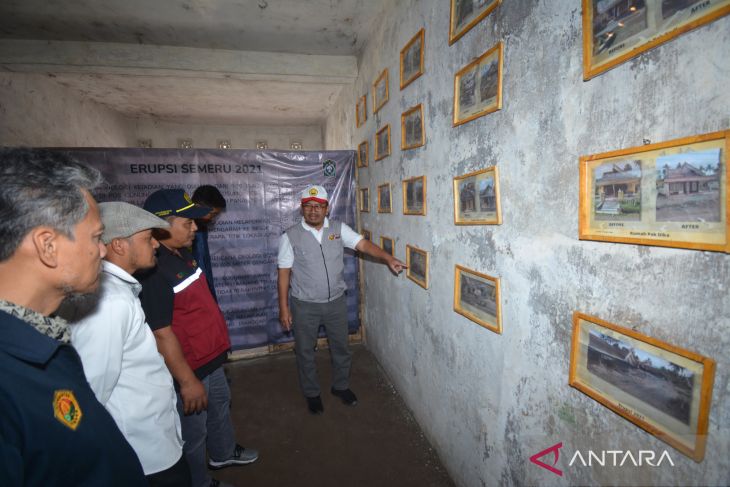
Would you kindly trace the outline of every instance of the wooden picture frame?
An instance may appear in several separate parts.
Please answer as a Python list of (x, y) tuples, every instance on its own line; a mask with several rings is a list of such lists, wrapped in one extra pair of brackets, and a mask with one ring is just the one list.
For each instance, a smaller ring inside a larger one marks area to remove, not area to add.
[(498, 166), (492, 166), (485, 169), (476, 171), (453, 178), (454, 210), (454, 221), (456, 225), (498, 225), (502, 223), (500, 198), (499, 177)]
[(377, 213), (392, 213), (392, 196), (391, 185), (389, 182), (379, 185), (377, 189), (378, 193), (377, 194), (378, 199), (377, 204)]
[(501, 334), (502, 330), (500, 291), (500, 279), (472, 270), (460, 265), (455, 265), (454, 290), (454, 311), (462, 315), (494, 333)]
[(428, 289), (429, 285), (429, 252), (407, 244), (406, 247), (406, 261), (407, 269), (406, 276), (411, 280), (425, 289)]
[(391, 154), (391, 146), (390, 127), (390, 123), (383, 127), (383, 128), (376, 132), (375, 140), (375, 144), (374, 159), (376, 161), (383, 159)]
[(580, 170), (579, 239), (726, 252), (730, 253), (730, 233), (728, 185), (729, 179), (727, 168), (730, 145), (730, 130), (580, 157)]
[(673, 39), (683, 33), (713, 21), (730, 13), (730, 0), (714, 0), (710, 2), (700, 0), (690, 1), (662, 1), (622, 2), (611, 6), (599, 13), (596, 8), (596, 0), (583, 0), (582, 16), (583, 24), (583, 58), (584, 80), (588, 80), (646, 51)]
[(402, 90), (407, 86), (414, 81), (424, 73), (425, 28), (421, 28), (407, 43), (400, 52), (400, 89)]
[(359, 168), (368, 167), (369, 149), (369, 143), (367, 139), (358, 145), (357, 160), (357, 167)]
[(367, 94), (363, 94), (358, 100), (356, 104), (356, 127), (358, 128), (363, 125), (364, 125), (367, 119), (367, 107), (366, 98)]
[(372, 86), (373, 114), (377, 113), (388, 100), (389, 96), (388, 70), (386, 67), (374, 82)]
[(403, 215), (420, 215), (425, 216), (427, 210), (426, 205), (427, 197), (427, 185), (426, 176), (424, 175), (402, 180)]
[(423, 108), (423, 104), (419, 104), (402, 113), (401, 118), (401, 150), (406, 150), (416, 148), (425, 145), (425, 134)]
[(362, 229), (361, 232), (363, 238), (369, 241), (372, 241), (372, 234), (370, 230)]
[(360, 188), (359, 193), (360, 212), (370, 213), (370, 207), (369, 188)]
[(501, 0), (484, 0), (478, 3), (482, 4), (474, 8), (474, 0), (450, 0), (449, 45), (451, 45), (465, 34), (478, 23), (493, 11), (501, 2)]
[(455, 127), (501, 109), (502, 103), (503, 43), (499, 42), (476, 59), (465, 66), (456, 73), (454, 77), (453, 126)]
[(575, 311), (573, 315), (573, 330), (569, 377), (569, 384), (699, 463), (704, 457), (715, 368), (715, 363), (712, 359), (589, 315)]
[(394, 239), (381, 235), (380, 240), (380, 247), (386, 252), (393, 256), (395, 255), (395, 244)]

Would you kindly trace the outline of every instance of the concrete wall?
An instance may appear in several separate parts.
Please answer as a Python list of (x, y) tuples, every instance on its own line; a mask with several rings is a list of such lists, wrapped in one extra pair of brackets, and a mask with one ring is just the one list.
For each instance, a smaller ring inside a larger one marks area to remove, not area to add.
[[(382, 234), (396, 239), (396, 255), (404, 260), (406, 243), (430, 251), (431, 287), (426, 291), (403, 276), (395, 278), (382, 265), (365, 264), (367, 341), (460, 486), (559, 485), (730, 485), (730, 298), (730, 256), (718, 253), (578, 240), (578, 156), (640, 145), (645, 138), (657, 142), (730, 128), (730, 55), (730, 16), (679, 37), (585, 83), (582, 79), (582, 35), (580, 2), (556, 8), (554, 2), (507, 1), (453, 46), (448, 46), (448, 1), (406, 0), (390, 4), (360, 57), (360, 75), (352, 88), (343, 92), (324, 128), (327, 148), (356, 147), (364, 139), (371, 141), (370, 166), (359, 171), (359, 182), (375, 194), (378, 183), (393, 183), (394, 214), (361, 213), (363, 225), (377, 241)], [(568, 385), (572, 314), (576, 309), (716, 359), (717, 363), (706, 457), (698, 464)], [(454, 73), (500, 40), (505, 43), (504, 109), (455, 128), (451, 126)], [(453, 222), (452, 177), (493, 165), (500, 167), (503, 225), (456, 227)], [(497, 335), (453, 312), (453, 276), (455, 263), (501, 278), (503, 335)], [(676, 466), (569, 467), (565, 454), (590, 450), (667, 450)], [(426, 29), (425, 75), (400, 92), (398, 80), (399, 49), (424, 25)], [(401, 112), (418, 103), (424, 103), (427, 146), (403, 152), (399, 149)], [(428, 176), (427, 216), (402, 216), (400, 180), (424, 174)], [(562, 478), (530, 463), (528, 457), (561, 441), (565, 446), (557, 466), (564, 472)], [(370, 86), (384, 67), (390, 70), (390, 101), (373, 116)], [(390, 123), (394, 154), (376, 163), (371, 160), (375, 130)], [(368, 121), (355, 129), (355, 101), (368, 92)]]

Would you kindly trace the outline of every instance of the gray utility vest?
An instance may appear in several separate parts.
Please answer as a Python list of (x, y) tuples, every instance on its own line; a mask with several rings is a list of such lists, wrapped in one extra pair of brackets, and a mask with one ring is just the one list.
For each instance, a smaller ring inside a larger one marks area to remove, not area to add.
[(323, 227), (323, 233), (321, 245), (311, 232), (303, 228), (302, 224), (298, 223), (285, 231), (293, 248), (294, 260), (291, 276), (291, 293), (293, 297), (303, 301), (319, 303), (324, 303), (337, 299), (346, 291), (347, 286), (344, 280), (344, 245), (341, 238), (341, 222), (329, 220), (329, 227)]

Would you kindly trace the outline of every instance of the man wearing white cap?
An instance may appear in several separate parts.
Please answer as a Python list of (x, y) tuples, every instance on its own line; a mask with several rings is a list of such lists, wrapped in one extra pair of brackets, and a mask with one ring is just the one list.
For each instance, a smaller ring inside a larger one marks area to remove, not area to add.
[(97, 299), (73, 310), (80, 320), (71, 326), (71, 341), (81, 357), (85, 374), (98, 400), (110, 413), (125, 437), (137, 454), (150, 485), (154, 487), (191, 486), (190, 473), (182, 448), (181, 426), (176, 407), (176, 397), (172, 378), (157, 347), (155, 338), (145, 319), (145, 315), (138, 297), (142, 287), (132, 274), (139, 270), (153, 268), (156, 264), (155, 250), (161, 245), (152, 235), (152, 228), (166, 229), (170, 226), (167, 222), (140, 208), (124, 202), (107, 202), (99, 205), (104, 231), (102, 240), (108, 250), (103, 265), (101, 290)]
[(300, 386), (307, 402), (307, 406), (311, 414), (323, 414), (323, 409), (314, 358), (319, 326), (325, 326), (332, 358), (333, 376), (331, 393), (341, 399), (344, 404), (353, 406), (358, 402), (356, 397), (349, 387), (351, 353), (348, 346), (347, 311), (345, 291), (347, 287), (344, 278), (344, 247), (349, 248), (381, 260), (397, 275), (407, 266), (400, 261), (362, 237), (344, 223), (327, 219), (328, 197), (326, 190), (321, 186), (314, 185), (306, 188), (301, 194), (302, 222), (287, 229), (280, 240), (278, 262), (279, 319), (283, 328), (288, 331), (295, 326), (295, 348)]

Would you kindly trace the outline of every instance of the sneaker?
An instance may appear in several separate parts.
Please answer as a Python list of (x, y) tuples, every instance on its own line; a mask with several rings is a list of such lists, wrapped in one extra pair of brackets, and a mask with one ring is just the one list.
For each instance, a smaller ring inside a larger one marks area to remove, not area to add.
[(240, 445), (236, 444), (233, 455), (224, 461), (216, 461), (209, 458), (208, 465), (209, 468), (215, 470), (225, 468), (231, 466), (238, 466), (252, 463), (258, 459), (258, 451), (254, 449), (245, 448)]
[(357, 403), (357, 397), (349, 388), (344, 390), (338, 390), (333, 387), (331, 389), (331, 393), (336, 396), (340, 398), (345, 405), (351, 406), (355, 406)]
[(320, 395), (315, 397), (306, 397), (307, 405), (309, 412), (314, 415), (319, 415), (323, 414), (324, 408), (323, 410), (323, 406)]

